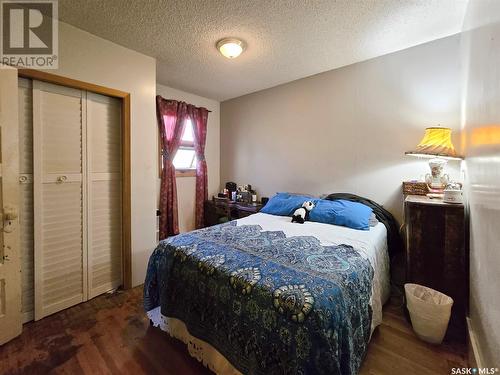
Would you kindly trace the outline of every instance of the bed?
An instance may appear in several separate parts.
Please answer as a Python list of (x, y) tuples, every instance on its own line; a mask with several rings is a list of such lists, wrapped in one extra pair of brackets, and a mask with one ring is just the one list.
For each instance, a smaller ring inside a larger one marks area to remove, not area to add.
[(187, 344), (191, 355), (218, 374), (357, 374), (365, 354), (372, 332), (382, 319), (382, 306), (389, 296), (390, 288), (388, 243), (391, 227), (383, 220), (366, 231), (362, 231), (334, 225), (311, 222), (301, 224), (291, 223), (289, 217), (258, 213), (242, 219), (174, 236), (161, 242), (150, 257), (144, 289), (144, 306), (152, 323)]

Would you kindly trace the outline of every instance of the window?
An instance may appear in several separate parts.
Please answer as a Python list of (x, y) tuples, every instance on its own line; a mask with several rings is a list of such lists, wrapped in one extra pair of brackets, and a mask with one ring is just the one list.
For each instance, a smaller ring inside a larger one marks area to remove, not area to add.
[[(191, 120), (187, 120), (184, 132), (181, 138), (181, 144), (173, 159), (173, 164), (176, 170), (176, 177), (192, 177), (196, 175), (196, 157), (194, 147), (194, 134)], [(160, 149), (159, 158), (159, 175), (161, 178), (161, 172), (163, 168), (163, 160), (161, 156), (161, 142), (160, 140), (159, 151)]]
[(178, 170), (192, 170), (196, 169), (196, 157), (194, 147), (194, 138), (192, 122), (188, 119), (185, 126), (184, 132), (181, 138), (181, 143), (179, 148), (174, 157), (173, 161), (174, 167)]

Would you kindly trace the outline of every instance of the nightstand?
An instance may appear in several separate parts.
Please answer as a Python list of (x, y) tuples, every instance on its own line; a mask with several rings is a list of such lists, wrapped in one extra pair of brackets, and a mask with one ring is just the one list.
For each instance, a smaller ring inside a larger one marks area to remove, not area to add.
[(466, 243), (466, 236), (467, 232), (464, 205), (446, 203), (441, 200), (428, 198), (427, 196), (409, 195), (405, 198), (404, 211), (406, 230), (406, 282), (420, 284), (435, 289), (452, 297), (454, 301), (451, 318), (446, 337), (452, 339), (464, 341), (466, 332), (466, 315), (468, 304), (468, 247)]
[(223, 222), (242, 218), (250, 215), (259, 212), (263, 205), (259, 203), (250, 203), (234, 202), (227, 199), (214, 198), (210, 200), (205, 201), (204, 212), (204, 220), (205, 226), (210, 226), (222, 223)]

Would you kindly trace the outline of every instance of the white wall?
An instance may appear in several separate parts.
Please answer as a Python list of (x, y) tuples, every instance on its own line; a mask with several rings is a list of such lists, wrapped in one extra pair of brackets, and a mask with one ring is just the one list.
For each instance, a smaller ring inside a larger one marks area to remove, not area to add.
[[(204, 107), (211, 111), (208, 116), (205, 154), (208, 172), (208, 189), (209, 199), (212, 195), (216, 195), (219, 189), (220, 173), (220, 102), (192, 94), (165, 86), (157, 84), (157, 94), (167, 99), (172, 99), (186, 102), (199, 107)], [(179, 214), (179, 226), (181, 233), (195, 229), (195, 177), (177, 177), (178, 210)], [(159, 192), (160, 181), (158, 178), (157, 188)]]
[(131, 209), (132, 230), (131, 234), (132, 260), (132, 284), (137, 285), (143, 283), (148, 259), (156, 244), (155, 233), (157, 156), (155, 151), (156, 139), (156, 118), (155, 105), (156, 83), (156, 65), (154, 59), (95, 36), (65, 23), (59, 22), (59, 69), (47, 72), (124, 91), (131, 93), (131, 192), (132, 196)]
[(472, 331), (471, 335), (479, 366), (490, 367), (500, 367), (500, 197), (500, 3), (496, 0), (484, 0), (482, 1), (470, 1), (466, 15), (462, 40), (463, 44), (464, 87), (463, 104), (464, 148), (466, 156), (466, 190), (468, 194), (470, 214), (470, 319)]
[[(422, 138), (425, 128), (439, 124), (459, 130), (460, 82), (459, 36), (453, 36), (363, 62), (344, 67), (221, 103), (221, 181), (233, 180), (239, 184), (251, 183), (260, 195), (270, 196), (277, 191), (288, 191), (317, 194), (336, 192), (352, 192), (372, 199), (384, 205), (400, 220), (402, 215), (402, 180), (418, 178), (430, 172), (426, 161), (403, 155), (407, 151), (413, 149)], [(460, 178), (458, 162), (450, 162), (448, 172), (456, 179)], [(457, 131), (454, 139), (456, 146), (459, 139)]]

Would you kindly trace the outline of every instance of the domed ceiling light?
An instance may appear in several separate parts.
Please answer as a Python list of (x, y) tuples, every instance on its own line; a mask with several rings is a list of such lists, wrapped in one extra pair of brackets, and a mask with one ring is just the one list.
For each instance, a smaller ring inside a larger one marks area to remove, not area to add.
[(227, 58), (232, 59), (238, 57), (242, 53), (245, 48), (245, 44), (242, 40), (235, 38), (224, 38), (217, 42), (216, 46), (220, 53)]

